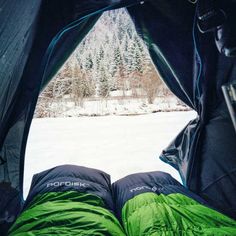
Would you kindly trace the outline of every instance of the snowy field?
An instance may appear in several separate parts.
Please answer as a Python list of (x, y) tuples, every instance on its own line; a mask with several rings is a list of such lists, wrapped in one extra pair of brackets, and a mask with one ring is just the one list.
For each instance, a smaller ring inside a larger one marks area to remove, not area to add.
[(110, 174), (113, 181), (132, 173), (159, 170), (168, 172), (177, 179), (180, 180), (178, 173), (173, 168), (159, 160), (159, 154), (188, 122), (190, 120), (195, 117), (195, 113), (191, 111), (185, 112), (163, 112), (151, 114), (134, 116), (112, 116), (90, 117), (64, 118), (54, 118), (34, 119), (31, 128), (26, 151), (24, 186), (24, 196), (26, 197), (28, 192), (33, 174), (61, 164), (75, 164), (100, 169)]
[[(35, 118), (49, 117), (64, 118), (70, 117), (93, 116), (118, 115), (140, 115), (158, 112), (183, 111), (191, 110), (186, 105), (182, 103), (173, 95), (156, 97), (153, 102), (153, 104), (149, 104), (146, 97), (142, 96), (138, 98), (131, 97), (126, 97), (118, 96), (113, 92), (109, 98), (103, 99), (99, 98), (101, 97), (85, 98), (83, 100), (83, 104), (80, 106), (71, 101), (71, 99), (65, 96), (62, 100), (56, 100), (47, 104), (42, 103), (44, 102), (39, 103), (35, 113)], [(123, 91), (118, 91), (121, 93)]]
[(158, 97), (154, 100), (153, 104), (149, 104), (146, 98), (117, 99), (116, 97), (112, 96), (109, 98), (111, 99), (103, 100), (100, 99), (96, 101), (85, 101), (82, 107), (77, 106), (76, 108), (72, 106), (70, 109), (68, 105), (72, 105), (72, 103), (68, 103), (66, 108), (65, 103), (59, 104), (57, 102), (57, 106), (63, 105), (67, 111), (61, 113), (61, 117), (68, 117), (89, 116), (93, 116), (116, 115), (139, 115), (153, 113), (160, 111), (185, 111), (190, 109), (184, 104), (179, 104), (179, 102), (175, 96)]

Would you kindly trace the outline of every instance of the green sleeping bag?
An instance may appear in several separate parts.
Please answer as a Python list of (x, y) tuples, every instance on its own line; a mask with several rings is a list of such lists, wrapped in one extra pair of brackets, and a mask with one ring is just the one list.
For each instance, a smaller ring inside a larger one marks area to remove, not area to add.
[[(163, 172), (153, 172), (133, 174), (115, 182), (111, 189), (109, 176), (103, 172), (97, 170), (67, 165), (48, 170), (37, 175), (33, 178), (31, 189), (25, 205), (24, 209), (9, 231), (9, 236), (59, 235), (102, 236), (185, 236), (201, 235), (208, 236), (236, 236), (236, 221), (221, 213), (209, 207), (205, 201), (187, 189), (169, 175)], [(113, 214), (115, 208), (118, 219)], [(123, 229), (119, 221), (119, 220), (122, 221)]]
[(118, 220), (113, 213), (114, 209), (111, 189), (110, 176), (104, 172), (95, 169), (71, 165), (63, 165), (42, 172), (38, 174), (34, 175), (28, 197), (27, 198), (23, 210), (9, 231), (9, 236), (48, 236), (52, 235), (85, 236), (125, 236), (124, 232)]
[(216, 211), (204, 206), (184, 195), (178, 193), (167, 195), (151, 193), (145, 193), (138, 195), (128, 201), (124, 206), (122, 210), (122, 220), (125, 231), (128, 236), (179, 236), (184, 235), (191, 236), (206, 235), (219, 236), (227, 235), (231, 236), (236, 235), (236, 222), (228, 217)]
[(91, 194), (79, 193), (75, 191), (68, 191), (66, 192), (51, 192), (36, 196), (29, 207), (23, 211), (11, 229), (10, 228), (9, 236), (13, 236), (54, 235), (84, 235), (105, 236), (103, 235), (112, 236), (121, 236), (125, 235), (117, 219), (110, 211), (106, 209), (101, 198)]
[(210, 207), (206, 201), (187, 189), (177, 181), (170, 175), (166, 173), (158, 171), (153, 172), (139, 173), (130, 175), (117, 181), (112, 185), (116, 211), (117, 215), (123, 226), (127, 236), (197, 236), (201, 235), (208, 236), (236, 236), (236, 221)]

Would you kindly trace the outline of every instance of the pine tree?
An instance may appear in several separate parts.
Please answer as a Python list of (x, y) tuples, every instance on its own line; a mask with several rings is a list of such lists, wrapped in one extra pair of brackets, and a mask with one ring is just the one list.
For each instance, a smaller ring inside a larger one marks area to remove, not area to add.
[(101, 67), (100, 73), (101, 72), (100, 76), (99, 85), (99, 95), (103, 97), (108, 97), (109, 93), (109, 87), (108, 78), (104, 67)]
[(88, 53), (87, 57), (85, 59), (85, 64), (84, 65), (85, 69), (91, 71), (93, 68), (93, 64), (94, 66), (92, 57), (91, 53)]

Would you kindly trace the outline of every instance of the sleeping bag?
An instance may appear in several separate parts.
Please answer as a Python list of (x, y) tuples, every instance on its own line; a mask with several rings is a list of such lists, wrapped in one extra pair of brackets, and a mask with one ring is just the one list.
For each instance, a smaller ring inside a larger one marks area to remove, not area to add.
[(185, 188), (170, 175), (163, 172), (149, 172), (130, 175), (114, 183), (112, 187), (118, 216), (122, 223), (126, 233), (129, 236), (159, 236), (164, 235), (168, 236), (185, 235), (189, 236), (194, 235), (222, 235), (229, 235), (231, 236), (236, 235), (236, 222), (223, 214), (218, 212), (206, 205), (206, 202)]
[(44, 171), (38, 174), (34, 175), (29, 194), (25, 203), (24, 209), (12, 227), (9, 232), (10, 236), (43, 235), (89, 235), (97, 236), (101, 235), (122, 236), (124, 234), (119, 222), (113, 214), (113, 204), (111, 192), (110, 176), (104, 172), (94, 169), (70, 165), (64, 165)]

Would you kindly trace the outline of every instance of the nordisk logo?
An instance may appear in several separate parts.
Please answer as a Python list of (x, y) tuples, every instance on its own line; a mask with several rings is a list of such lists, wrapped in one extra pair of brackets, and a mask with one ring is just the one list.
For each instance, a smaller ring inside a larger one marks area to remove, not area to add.
[(53, 182), (47, 183), (47, 186), (45, 187), (57, 187), (61, 186), (74, 187), (83, 187), (85, 188), (89, 186), (89, 184), (80, 182), (76, 182), (66, 181), (61, 182), (57, 181), (58, 182)]
[(134, 192), (138, 191), (145, 190), (145, 189), (150, 190), (154, 192), (157, 190), (157, 187), (152, 187), (152, 188), (148, 186), (140, 186), (135, 188), (134, 188), (130, 190), (130, 192)]

